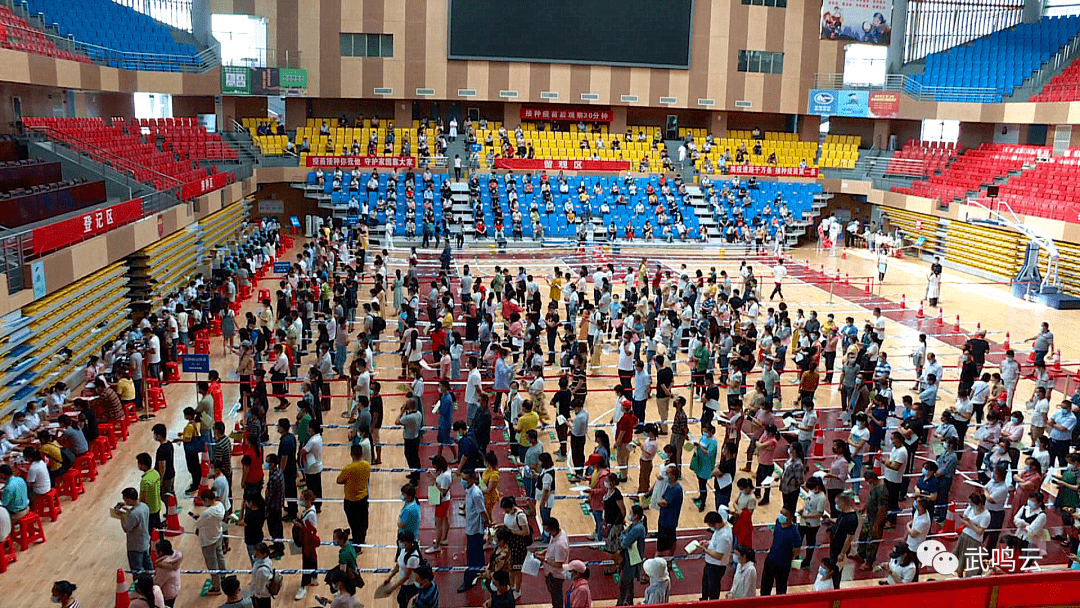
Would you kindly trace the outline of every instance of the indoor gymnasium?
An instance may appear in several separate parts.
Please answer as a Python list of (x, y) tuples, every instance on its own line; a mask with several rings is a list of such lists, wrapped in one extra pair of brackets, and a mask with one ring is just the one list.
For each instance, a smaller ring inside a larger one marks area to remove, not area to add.
[(2, 0), (0, 12), (0, 500), (0, 606), (82, 608), (393, 608), (570, 608), (691, 603), (753, 607), (852, 607), (883, 603), (991, 608), (1080, 605), (1080, 533), (1074, 524), (1080, 491), (1080, 214), (1080, 8), (1064, 0), (749, 0), (735, 1), (245, 0)]

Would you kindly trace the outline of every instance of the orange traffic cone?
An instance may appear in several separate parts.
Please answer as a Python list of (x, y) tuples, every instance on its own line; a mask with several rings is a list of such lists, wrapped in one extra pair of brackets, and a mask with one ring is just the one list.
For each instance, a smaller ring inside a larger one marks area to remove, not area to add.
[(115, 603), (113, 608), (129, 608), (130, 604), (130, 599), (128, 593), (128, 588), (125, 579), (124, 571), (121, 569), (117, 569), (117, 582)]
[(150, 555), (152, 563), (156, 563), (158, 556), (156, 553), (155, 546), (158, 540), (160, 540), (160, 534), (158, 528), (150, 528)]
[(960, 316), (956, 314), (956, 320), (955, 322), (953, 331), (958, 333), (961, 329), (960, 328)]
[(880, 477), (883, 473), (882, 474), (882, 470), (881, 451), (874, 454), (872, 462), (872, 469), (876, 475)]
[(814, 436), (813, 457), (824, 457), (824, 453), (825, 441), (824, 442), (825, 432), (819, 425), (814, 432)]
[(1053, 365), (1052, 370), (1055, 377), (1061, 375), (1062, 371), (1062, 357), (1060, 349), (1058, 349), (1055, 356), (1055, 360)]
[(871, 292), (870, 280), (868, 277), (865, 284), (864, 293), (868, 295), (872, 293)]
[(950, 501), (948, 506), (948, 510), (945, 522), (941, 532), (942, 534), (955, 535), (956, 531), (956, 507), (955, 503)]
[(906, 309), (906, 295), (902, 293), (902, 296), (900, 304), (900, 308), (902, 309)]
[(842, 260), (846, 260), (846, 247), (842, 252)]
[(166, 530), (162, 533), (166, 536), (180, 536), (183, 532), (183, 528), (179, 520), (179, 511), (175, 494), (170, 493), (165, 495), (166, 511), (166, 520), (165, 518)]
[(936, 320), (936, 324), (939, 326), (943, 325), (943, 310), (940, 306), (939, 308), (939, 312), (938, 316)]
[(849, 273), (845, 273), (844, 284), (845, 286), (850, 285)]
[(978, 322), (977, 324), (976, 333), (980, 332), (982, 328), (981, 327), (981, 322)]
[(1036, 359), (1036, 356), (1034, 350), (1030, 351), (1027, 359), (1027, 363), (1030, 364), (1034, 364)]
[(1003, 350), (1007, 351), (1011, 348), (1010, 343), (1010, 339), (1011, 337), (1010, 332), (1007, 332), (1003, 346)]
[(917, 318), (921, 319), (924, 318), (924, 301), (920, 299), (919, 307), (917, 313)]
[(207, 452), (203, 452), (200, 456), (201, 464), (203, 473), (198, 491), (194, 498), (194, 504), (197, 506), (203, 506), (202, 501), (199, 497), (203, 490), (210, 489), (209, 474), (209, 460)]

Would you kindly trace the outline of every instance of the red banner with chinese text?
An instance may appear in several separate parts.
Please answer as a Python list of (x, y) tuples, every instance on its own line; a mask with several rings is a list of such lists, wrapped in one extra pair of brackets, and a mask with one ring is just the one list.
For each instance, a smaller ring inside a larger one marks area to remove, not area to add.
[(137, 198), (40, 227), (33, 230), (33, 251), (35, 255), (58, 250), (85, 239), (102, 234), (123, 225), (140, 219), (143, 215), (142, 198)]
[(520, 120), (545, 121), (597, 122), (610, 123), (613, 119), (612, 110), (586, 107), (552, 106), (523, 106), (520, 110)]
[(306, 156), (306, 166), (314, 168), (348, 168), (355, 167), (378, 168), (414, 168), (416, 164), (416, 157), (388, 156)]
[(631, 169), (631, 163), (627, 161), (566, 160), (526, 159), (495, 159), (494, 163), (496, 168), (502, 169), (535, 171), (548, 170), (591, 171), (616, 172)]
[(223, 187), (228, 184), (229, 177), (229, 173), (218, 173), (207, 176), (196, 181), (186, 183), (181, 186), (181, 200), (189, 200)]
[(761, 166), (739, 165), (730, 165), (727, 172), (732, 175), (749, 176), (776, 177), (791, 177), (814, 178), (819, 176), (819, 168), (809, 167), (803, 168), (797, 167)]

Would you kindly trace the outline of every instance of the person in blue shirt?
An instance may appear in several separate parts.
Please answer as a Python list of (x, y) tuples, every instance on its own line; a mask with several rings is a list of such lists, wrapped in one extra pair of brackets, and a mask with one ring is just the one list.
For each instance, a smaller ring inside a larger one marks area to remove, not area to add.
[(401, 487), (401, 497), (403, 504), (399, 515), (398, 526), (398, 533), (408, 531), (413, 534), (413, 539), (418, 537), (420, 521), (420, 508), (416, 498), (416, 486), (411, 484), (406, 484)]
[(493, 409), (497, 411), (501, 403), (504, 394), (509, 393), (510, 383), (514, 373), (514, 366), (507, 362), (507, 357), (510, 351), (501, 347), (496, 347), (497, 358), (495, 362), (492, 388), (495, 393), (495, 403)]
[(1073, 431), (1077, 421), (1076, 416), (1072, 411), (1072, 402), (1064, 399), (1055, 413), (1051, 415), (1048, 422), (1050, 443), (1050, 452), (1049, 467), (1054, 466), (1055, 459), (1059, 461), (1061, 467), (1067, 467), (1066, 458), (1068, 454)]
[(926, 378), (926, 385), (919, 393), (919, 400), (922, 405), (925, 412), (927, 412), (929, 420), (933, 420), (938, 390), (937, 376), (931, 372)]
[(715, 430), (711, 423), (702, 423), (702, 438), (695, 443), (695, 450), (690, 465), (691, 469), (697, 477), (699, 490), (699, 495), (696, 502), (699, 512), (703, 512), (707, 503), (708, 483), (712, 477), (712, 473), (715, 467), (718, 448), (717, 440), (713, 437)]
[(4, 488), (0, 495), (0, 502), (8, 511), (13, 522), (19, 520), (29, 512), (30, 502), (26, 483), (24, 479), (14, 475), (10, 465), (4, 464), (0, 466), (0, 482), (4, 483)]
[(778, 596), (786, 594), (788, 579), (792, 566), (793, 559), (799, 556), (802, 539), (797, 526), (793, 525), (793, 514), (788, 508), (782, 508), (773, 527), (773, 535), (771, 547), (763, 565), (760, 595), (766, 596), (772, 593), (774, 582)]
[(439, 444), (438, 455), (442, 455), (444, 446), (449, 446), (454, 462), (458, 460), (457, 449), (451, 436), (453, 422), (454, 400), (448, 380), (443, 380), (439, 382), (438, 423), (437, 440)]
[(674, 464), (669, 464), (666, 470), (667, 482), (668, 486), (657, 504), (659, 508), (656, 556), (665, 555), (673, 557), (676, 545), (676, 533), (678, 528), (683, 500), (683, 490), (679, 482), (679, 467)]

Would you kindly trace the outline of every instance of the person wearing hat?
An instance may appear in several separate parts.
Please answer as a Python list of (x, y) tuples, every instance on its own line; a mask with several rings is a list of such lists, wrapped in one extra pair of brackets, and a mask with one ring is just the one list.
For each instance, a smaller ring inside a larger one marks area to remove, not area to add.
[(565, 604), (567, 608), (591, 608), (592, 604), (591, 590), (588, 582), (590, 571), (584, 562), (580, 560), (573, 560), (564, 565), (564, 570), (566, 570), (570, 578), (571, 582), (570, 588), (567, 593)]
[(642, 605), (664, 604), (669, 602), (669, 597), (671, 584), (668, 569), (667, 561), (661, 557), (656, 557), (645, 560), (643, 564), (643, 569), (649, 578), (650, 582), (646, 590)]
[(705, 523), (712, 531), (707, 545), (703, 547), (705, 565), (701, 581), (701, 601), (720, 599), (722, 580), (726, 572), (726, 565), (730, 560), (734, 543), (732, 530), (728, 522), (728, 513), (726, 507), (721, 507), (720, 511), (713, 511), (706, 514), (704, 519)]
[(881, 565), (886, 572), (886, 578), (878, 583), (882, 585), (889, 585), (907, 583), (917, 580), (919, 563), (916, 553), (910, 549), (906, 542), (900, 542), (895, 545), (889, 556), (889, 563)]

